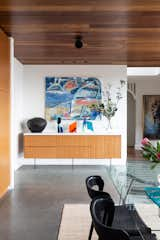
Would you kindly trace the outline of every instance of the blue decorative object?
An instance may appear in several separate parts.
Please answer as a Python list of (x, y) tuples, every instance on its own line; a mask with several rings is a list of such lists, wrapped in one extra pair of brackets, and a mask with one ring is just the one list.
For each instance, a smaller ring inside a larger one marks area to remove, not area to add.
[(58, 133), (62, 133), (63, 132), (63, 128), (64, 127), (60, 126), (61, 122), (61, 118), (59, 116), (57, 119), (57, 123), (58, 127), (57, 130), (58, 128)]
[(86, 120), (86, 118), (83, 119), (82, 130), (84, 131), (86, 129), (93, 131), (94, 131), (93, 127), (93, 123), (90, 121)]
[(86, 126), (87, 123), (86, 118), (84, 118), (83, 121), (83, 130), (87, 125)]
[(94, 131), (93, 127), (93, 123), (91, 121), (87, 121), (87, 128), (92, 131)]
[(62, 133), (63, 131), (63, 127), (62, 127), (58, 125), (58, 133)]
[(160, 187), (146, 187), (144, 190), (148, 197), (159, 207), (160, 207)]

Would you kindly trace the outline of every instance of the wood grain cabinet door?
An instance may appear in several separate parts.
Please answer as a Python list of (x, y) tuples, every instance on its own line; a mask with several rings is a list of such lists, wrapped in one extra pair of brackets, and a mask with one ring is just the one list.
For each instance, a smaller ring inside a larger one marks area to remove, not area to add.
[(10, 41), (8, 37), (3, 33), (1, 29), (0, 30), (0, 90), (2, 90), (9, 91), (10, 87)]
[(0, 197), (2, 197), (7, 191), (10, 184), (10, 61), (10, 41), (8, 37), (3, 33), (1, 29), (0, 30)]
[(10, 120), (9, 122), (10, 116), (9, 101), (8, 92), (2, 91), (0, 91), (0, 197), (2, 197), (7, 190), (9, 185), (10, 185)]
[(104, 154), (105, 158), (121, 158), (121, 136), (119, 135), (115, 135), (111, 136), (105, 136), (104, 139)]

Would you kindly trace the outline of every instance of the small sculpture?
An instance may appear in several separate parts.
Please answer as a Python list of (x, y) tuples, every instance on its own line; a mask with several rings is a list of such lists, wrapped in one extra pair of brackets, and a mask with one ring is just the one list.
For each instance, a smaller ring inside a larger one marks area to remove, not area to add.
[(77, 122), (74, 122), (70, 124), (69, 127), (69, 132), (72, 133), (77, 131)]
[(38, 118), (33, 118), (27, 121), (27, 125), (31, 132), (38, 132), (36, 133), (42, 132), (45, 128), (47, 124), (47, 121), (45, 119), (37, 117)]
[(61, 118), (59, 117), (57, 118), (57, 122), (58, 128), (57, 126), (58, 133), (62, 133), (63, 131), (63, 127), (59, 125), (61, 124)]

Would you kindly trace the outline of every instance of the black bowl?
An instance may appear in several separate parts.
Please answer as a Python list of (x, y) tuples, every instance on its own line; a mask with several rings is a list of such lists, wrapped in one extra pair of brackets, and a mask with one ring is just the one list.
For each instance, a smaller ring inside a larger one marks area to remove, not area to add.
[(41, 118), (33, 118), (27, 121), (27, 125), (31, 132), (38, 132), (36, 133), (42, 132), (45, 128), (47, 124), (47, 121), (45, 119)]

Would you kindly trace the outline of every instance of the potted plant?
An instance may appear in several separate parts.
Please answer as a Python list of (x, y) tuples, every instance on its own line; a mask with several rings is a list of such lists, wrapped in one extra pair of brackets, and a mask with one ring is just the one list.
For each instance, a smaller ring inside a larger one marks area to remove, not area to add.
[(159, 140), (156, 144), (156, 146), (153, 145), (148, 138), (144, 138), (141, 142), (142, 145), (141, 148), (143, 156), (146, 160), (148, 160), (152, 163), (151, 168), (152, 169), (154, 169), (157, 165), (158, 164), (160, 163), (160, 144)]

